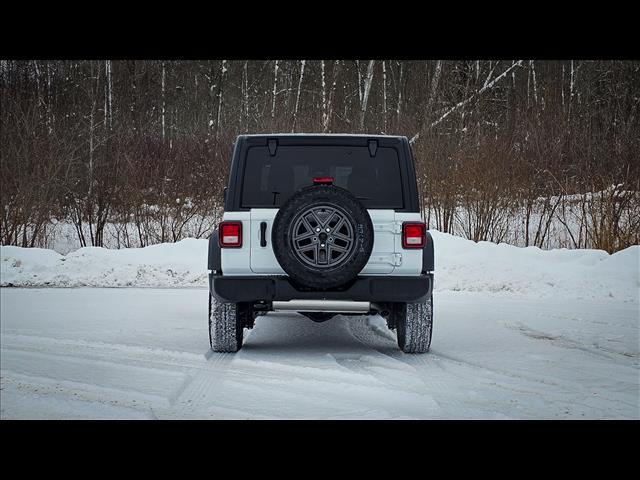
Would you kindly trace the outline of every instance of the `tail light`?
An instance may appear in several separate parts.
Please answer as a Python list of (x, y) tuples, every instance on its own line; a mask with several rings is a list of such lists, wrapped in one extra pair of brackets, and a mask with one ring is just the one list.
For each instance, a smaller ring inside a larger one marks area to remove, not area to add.
[(426, 225), (421, 222), (404, 222), (402, 226), (402, 247), (405, 249), (420, 249), (424, 247), (426, 243)]
[(242, 246), (242, 223), (235, 221), (224, 221), (219, 224), (219, 246), (222, 248), (238, 248)]
[(313, 180), (313, 185), (328, 185), (333, 184), (335, 178), (331, 177), (314, 177)]

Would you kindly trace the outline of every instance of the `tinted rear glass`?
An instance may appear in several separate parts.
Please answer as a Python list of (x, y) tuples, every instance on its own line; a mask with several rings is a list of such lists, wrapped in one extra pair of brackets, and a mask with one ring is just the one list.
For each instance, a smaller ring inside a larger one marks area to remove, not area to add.
[(267, 147), (250, 147), (246, 158), (242, 196), (242, 206), (246, 208), (272, 208), (281, 206), (292, 194), (303, 187), (312, 185), (314, 177), (334, 177), (334, 184), (350, 191), (368, 208), (403, 208), (403, 197), (398, 154), (394, 148), (378, 148), (375, 157), (371, 157), (367, 147), (335, 146), (279, 146), (275, 156), (271, 156)]

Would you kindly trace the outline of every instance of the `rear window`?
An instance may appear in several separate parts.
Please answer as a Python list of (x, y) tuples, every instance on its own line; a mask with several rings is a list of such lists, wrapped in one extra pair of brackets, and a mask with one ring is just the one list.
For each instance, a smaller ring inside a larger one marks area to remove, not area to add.
[(375, 157), (371, 157), (367, 146), (279, 146), (275, 156), (271, 156), (267, 147), (256, 146), (248, 149), (245, 165), (242, 193), (242, 208), (272, 208), (281, 206), (293, 193), (304, 187), (312, 185), (314, 177), (333, 177), (335, 185), (347, 189), (359, 199), (367, 209), (396, 209), (403, 208), (403, 195), (398, 154), (395, 148), (382, 147), (378, 148)]

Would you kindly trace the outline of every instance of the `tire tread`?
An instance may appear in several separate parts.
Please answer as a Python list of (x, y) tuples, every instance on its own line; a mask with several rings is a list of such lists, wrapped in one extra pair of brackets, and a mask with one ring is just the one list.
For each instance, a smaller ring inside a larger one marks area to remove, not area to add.
[(236, 352), (242, 347), (242, 329), (238, 335), (238, 322), (240, 321), (238, 313), (238, 305), (234, 303), (227, 303), (219, 302), (210, 292), (209, 330), (210, 338), (210, 345), (213, 351), (218, 352)]
[(404, 315), (399, 315), (397, 321), (401, 324), (396, 327), (398, 339), (398, 345), (404, 353), (425, 353), (429, 351), (432, 336), (433, 316), (433, 299), (431, 296), (427, 301), (415, 303), (407, 303), (405, 308)]

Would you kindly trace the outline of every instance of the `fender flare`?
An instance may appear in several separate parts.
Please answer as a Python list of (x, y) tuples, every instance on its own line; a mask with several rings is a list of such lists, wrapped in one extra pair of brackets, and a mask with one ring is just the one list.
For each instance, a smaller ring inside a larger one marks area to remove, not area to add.
[(221, 272), (221, 252), (218, 237), (219, 235), (217, 227), (212, 233), (209, 238), (208, 255), (208, 269), (218, 274), (222, 273)]
[(434, 246), (433, 239), (430, 232), (426, 231), (426, 243), (423, 249), (422, 269), (422, 273), (433, 272), (435, 267), (434, 262)]

